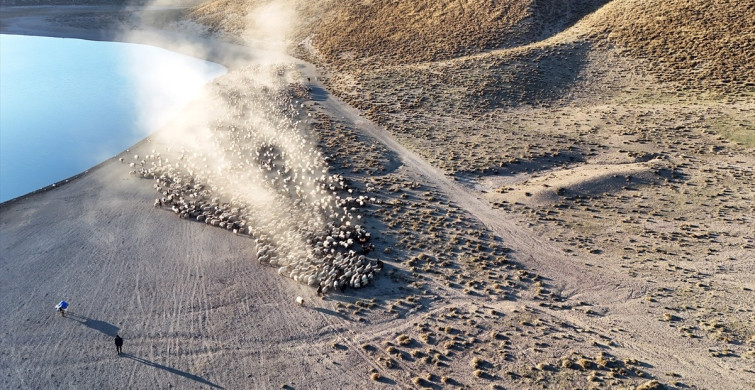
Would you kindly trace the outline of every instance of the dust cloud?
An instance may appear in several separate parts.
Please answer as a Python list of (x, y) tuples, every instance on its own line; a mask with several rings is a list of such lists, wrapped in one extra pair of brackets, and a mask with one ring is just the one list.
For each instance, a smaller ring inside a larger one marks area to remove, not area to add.
[[(274, 1), (248, 11), (241, 56), (237, 46), (227, 45), (228, 52), (218, 51), (219, 45), (202, 36), (186, 39), (191, 31), (202, 31), (195, 27), (176, 35), (139, 34), (128, 38), (169, 48), (201, 58), (218, 58), (230, 66), (229, 73), (214, 80), (189, 104), (177, 118), (152, 136), (155, 149), (146, 155), (135, 155), (129, 163), (133, 168), (131, 174), (153, 180), (157, 191), (156, 208), (170, 209), (182, 218), (201, 222), (255, 238), (258, 261), (278, 268), (280, 274), (324, 291), (367, 285), (382, 268), (382, 262), (374, 263), (365, 257), (369, 249), (370, 234), (361, 225), (360, 209), (372, 201), (365, 196), (354, 196), (343, 177), (332, 173), (326, 160), (309, 133), (303, 102), (309, 92), (292, 59), (286, 55), (287, 39), (296, 18), (292, 7), (281, 1)], [(133, 69), (139, 82), (150, 83), (163, 77), (191, 80), (199, 74), (168, 65), (149, 70)], [(148, 122), (152, 113), (160, 113), (159, 102), (145, 101), (143, 113)]]

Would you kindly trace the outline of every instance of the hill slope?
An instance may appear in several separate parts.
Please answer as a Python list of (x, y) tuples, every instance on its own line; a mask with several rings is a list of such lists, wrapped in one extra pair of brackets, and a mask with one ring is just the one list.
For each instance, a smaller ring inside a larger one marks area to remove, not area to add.
[(356, 59), (368, 59), (380, 65), (403, 64), (452, 58), (477, 53), (496, 48), (517, 46), (537, 41), (577, 20), (603, 2), (586, 0), (556, 1), (517, 0), (504, 2), (488, 0), (453, 0), (425, 2), (377, 0), (368, 2), (352, 1), (325, 17), (323, 22), (315, 30), (317, 47), (332, 61), (351, 56)]
[(654, 65), (654, 70), (662, 80), (678, 81), (697, 86), (709, 86), (726, 89), (745, 87), (755, 88), (755, 6), (748, 0), (727, 0), (717, 1), (695, 0), (670, 0), (623, 1), (615, 0), (587, 19), (586, 24), (594, 33), (623, 49), (630, 55), (647, 59)]
[[(648, 60), (654, 73), (663, 81), (680, 81), (691, 86), (729, 90), (755, 87), (755, 12), (747, 0), (708, 1), (704, 0), (639, 1), (617, 0), (612, 1), (598, 0), (545, 1), (521, 0), (502, 2), (490, 0), (400, 1), (379, 0), (315, 1), (285, 0), (286, 7), (296, 10), (297, 24), (293, 36), (294, 44), (312, 34), (314, 45), (330, 66), (375, 67), (450, 59), (502, 48), (512, 48), (538, 42), (566, 31), (576, 23), (581, 38), (593, 45), (614, 45), (626, 55)], [(211, 0), (195, 8), (192, 17), (218, 31), (225, 31), (234, 36), (249, 26), (246, 17), (250, 10), (271, 2), (262, 0)]]

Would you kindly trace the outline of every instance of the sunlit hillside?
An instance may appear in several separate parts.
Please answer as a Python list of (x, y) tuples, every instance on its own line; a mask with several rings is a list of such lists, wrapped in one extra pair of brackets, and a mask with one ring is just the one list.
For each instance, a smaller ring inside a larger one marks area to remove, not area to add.
[[(371, 68), (394, 64), (408, 64), (454, 58), (499, 49), (512, 48), (538, 42), (563, 32), (578, 22), (581, 38), (592, 45), (611, 45), (631, 56), (649, 60), (653, 70), (661, 79), (725, 89), (753, 88), (755, 84), (755, 11), (749, 2), (744, 0), (708, 1), (704, 0), (640, 1), (616, 0), (612, 1), (598, 0), (545, 1), (517, 0), (503, 2), (487, 0), (451, 1), (426, 1), (352, 0), (337, 2), (330, 0), (304, 1), (289, 0), (290, 6), (296, 10), (299, 24), (295, 36), (296, 40), (312, 35), (312, 42), (331, 65), (356, 65)], [(193, 17), (217, 31), (238, 32), (246, 26), (245, 14), (267, 1), (214, 0), (202, 4), (194, 10)]]

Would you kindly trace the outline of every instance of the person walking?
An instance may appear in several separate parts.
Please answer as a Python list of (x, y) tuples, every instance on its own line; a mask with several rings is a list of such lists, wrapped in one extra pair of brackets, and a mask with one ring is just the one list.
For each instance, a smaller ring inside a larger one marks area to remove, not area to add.
[(64, 300), (63, 300), (55, 306), (55, 309), (59, 312), (60, 312), (62, 317), (65, 317), (65, 313), (69, 304)]
[(116, 348), (117, 353), (119, 356), (122, 352), (123, 340), (120, 336), (116, 334), (114, 341)]

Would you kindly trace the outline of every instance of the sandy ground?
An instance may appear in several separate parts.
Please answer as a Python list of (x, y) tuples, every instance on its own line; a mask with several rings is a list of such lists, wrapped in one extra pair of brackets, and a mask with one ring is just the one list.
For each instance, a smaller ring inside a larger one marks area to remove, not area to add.
[[(253, 241), (207, 225), (178, 220), (174, 214), (151, 207), (156, 194), (147, 181), (128, 175), (128, 167), (114, 158), (67, 183), (0, 205), (0, 250), (2, 254), (2, 312), (10, 314), (0, 319), (0, 370), (7, 388), (320, 388), (543, 388), (635, 387), (654, 378), (676, 388), (746, 389), (754, 385), (751, 339), (729, 345), (708, 337), (680, 338), (676, 313), (647, 298), (660, 299), (654, 279), (630, 277), (617, 266), (595, 264), (565, 252), (565, 245), (503, 212), (489, 192), (530, 179), (531, 183), (506, 194), (512, 204), (528, 197), (518, 192), (532, 192), (544, 202), (552, 195), (534, 191), (543, 185), (532, 177), (470, 185), (457, 181), (370, 120), (325, 90), (314, 67), (301, 63), (302, 75), (311, 79), (310, 122), (334, 165), (385, 202), (366, 223), (383, 236), (375, 243), (390, 265), (373, 286), (320, 300), (314, 290), (281, 277), (273, 269), (256, 263)], [(106, 33), (58, 24), (49, 16), (69, 13), (69, 8), (2, 9), (2, 32), (109, 39)], [(742, 288), (735, 307), (751, 312), (753, 280), (744, 277), (733, 282)], [(370, 165), (355, 161), (327, 137), (362, 146)], [(581, 169), (553, 179), (571, 183), (570, 175), (600, 182), (606, 174), (597, 169)], [(650, 162), (624, 166), (620, 174), (642, 177)], [(53, 306), (63, 298), (72, 304), (67, 318), (54, 315)], [(121, 155), (143, 154), (156, 146), (148, 139)], [(111, 339), (116, 332), (125, 338), (124, 355), (117, 356)], [(744, 250), (744, 272), (753, 263)], [(298, 295), (305, 297), (304, 307), (293, 304)]]
[[(298, 387), (306, 377), (316, 382), (332, 382), (337, 387), (347, 387), (359, 359), (351, 359), (349, 352), (331, 354), (343, 356), (333, 361), (320, 352), (341, 331), (329, 312), (299, 307), (292, 303), (298, 293), (310, 298), (312, 292), (288, 281), (255, 262), (252, 241), (197, 223), (177, 224), (173, 213), (156, 211), (150, 206), (155, 190), (127, 175), (122, 164), (111, 162), (59, 188), (4, 205), (2, 213), (3, 278), (3, 310), (11, 314), (2, 320), (2, 371), (7, 378), (6, 388), (271, 388), (287, 382)], [(52, 304), (62, 298), (72, 303), (67, 318), (53, 315)], [(112, 338), (118, 332), (125, 340), (124, 357), (115, 355)]]

